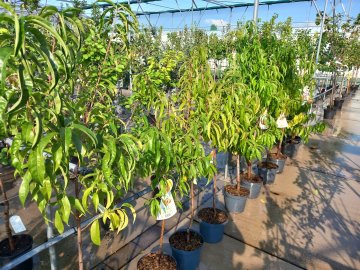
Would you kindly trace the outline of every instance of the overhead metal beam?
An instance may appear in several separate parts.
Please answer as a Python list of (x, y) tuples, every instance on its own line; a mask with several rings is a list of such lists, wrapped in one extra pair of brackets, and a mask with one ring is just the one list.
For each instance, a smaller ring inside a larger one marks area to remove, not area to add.
[[(129, 4), (127, 5), (133, 4), (137, 4), (153, 2), (158, 2), (162, 0), (131, 0), (129, 1), (124, 1), (115, 3), (118, 4), (125, 4), (123, 5)], [(107, 7), (111, 6), (110, 4), (106, 3), (101, 4), (100, 2), (100, 4), (96, 4), (96, 6), (104, 8)], [(83, 7), (84, 11), (86, 9), (92, 9), (94, 4), (90, 4)]]
[[(215, 10), (231, 8), (236, 8), (253, 6), (255, 4), (253, 3), (239, 3), (237, 4), (233, 4), (225, 6), (220, 6), (222, 5), (209, 7), (205, 9), (203, 7), (201, 8), (189, 8), (173, 10), (152, 11), (146, 12), (141, 12), (135, 14), (138, 16), (150, 15), (155, 14), (172, 13), (189, 12), (195, 12), (207, 10)], [(259, 0), (259, 6), (262, 5), (271, 5), (288, 3), (301, 2), (309, 2), (313, 0), (289, 0), (269, 1), (263, 1)]]

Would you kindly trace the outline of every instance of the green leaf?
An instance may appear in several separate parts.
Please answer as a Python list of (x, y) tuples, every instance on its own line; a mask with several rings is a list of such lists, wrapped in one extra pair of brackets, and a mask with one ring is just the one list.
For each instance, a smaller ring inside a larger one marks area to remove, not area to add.
[(13, 51), (12, 48), (8, 47), (2, 47), (4, 48), (0, 48), (0, 96), (2, 97), (4, 93), (5, 82), (6, 76), (6, 68), (8, 60), (10, 57)]
[(62, 202), (63, 210), (63, 214), (62, 218), (65, 223), (68, 224), (69, 217), (71, 212), (71, 205), (69, 200), (67, 196), (64, 196), (61, 201)]
[(55, 225), (56, 229), (60, 232), (58, 233), (63, 233), (64, 229), (63, 221), (62, 220), (58, 210), (56, 210), (55, 215)]
[(101, 241), (100, 236), (100, 230), (99, 221), (98, 219), (94, 221), (93, 222), (90, 229), (90, 234), (92, 242), (97, 245), (100, 245)]
[(97, 138), (93, 131), (92, 131), (88, 128), (83, 125), (79, 124), (73, 124), (72, 127), (82, 132), (91, 139), (94, 145), (95, 147), (98, 143)]
[(88, 212), (87, 200), (90, 193), (92, 192), (93, 188), (92, 186), (90, 187), (84, 191), (84, 193), (82, 199), (82, 205), (86, 212), (87, 210)]
[(32, 176), (34, 180), (41, 183), (44, 180), (45, 176), (45, 160), (43, 156), (43, 152), (38, 150), (40, 149), (38, 147), (32, 151), (31, 152), (28, 159), (28, 167)]
[(14, 112), (25, 105), (29, 97), (29, 92), (25, 82), (24, 71), (24, 66), (22, 65), (20, 65), (18, 69), (18, 75), (20, 82), (20, 87), (21, 93), (19, 98), (13, 105), (9, 110), (8, 113), (10, 113)]
[(24, 206), (24, 204), (29, 192), (29, 185), (31, 180), (31, 176), (30, 171), (27, 171), (23, 177), (22, 176), (22, 181), (20, 186), (19, 189), (19, 198), (21, 202), (22, 206)]
[(99, 197), (97, 193), (94, 193), (92, 199), (94, 206), (95, 210), (97, 211), (99, 203)]

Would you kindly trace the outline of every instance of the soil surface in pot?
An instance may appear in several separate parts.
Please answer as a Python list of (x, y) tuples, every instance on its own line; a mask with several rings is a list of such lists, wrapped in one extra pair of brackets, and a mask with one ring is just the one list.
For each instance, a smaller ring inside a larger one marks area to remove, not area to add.
[(237, 187), (236, 185), (232, 186), (233, 185), (228, 185), (225, 187), (225, 191), (230, 194), (234, 196), (238, 196), (245, 197), (249, 195), (250, 191), (247, 189), (243, 187), (240, 187), (240, 192), (238, 192)]
[(214, 209), (212, 208), (204, 208), (199, 211), (198, 216), (201, 220), (210, 224), (221, 224), (227, 221), (228, 217), (226, 213), (223, 211), (219, 209), (216, 209), (216, 214), (214, 213)]
[(271, 162), (260, 162), (258, 165), (259, 168), (273, 169), (277, 169), (278, 167), (279, 166)]
[(189, 233), (185, 230), (186, 231), (179, 231), (175, 233), (170, 237), (169, 241), (172, 246), (177, 249), (187, 251), (192, 251), (197, 249), (202, 246), (203, 242), (202, 237), (197, 233), (193, 231), (188, 232), (191, 233), (190, 234), (189, 241), (187, 241), (187, 234)]
[(8, 238), (5, 239), (0, 242), (0, 257), (15, 256), (22, 253), (23, 251), (28, 249), (32, 244), (32, 238), (26, 235), (13, 235), (12, 238), (14, 239), (15, 249), (11, 254), (10, 249)]
[(149, 269), (158, 270), (176, 270), (177, 266), (176, 262), (174, 258), (166, 254), (164, 254), (150, 253), (140, 259), (137, 265), (137, 269), (140, 270), (151, 270)]
[(256, 183), (262, 183), (263, 179), (260, 176), (253, 174), (252, 173), (249, 180), (248, 175), (249, 174), (245, 173), (240, 175), (245, 179), (246, 179), (247, 182)]
[(281, 153), (279, 153), (279, 155), (276, 153), (270, 153), (270, 158), (275, 159), (286, 159), (287, 157), (287, 156)]

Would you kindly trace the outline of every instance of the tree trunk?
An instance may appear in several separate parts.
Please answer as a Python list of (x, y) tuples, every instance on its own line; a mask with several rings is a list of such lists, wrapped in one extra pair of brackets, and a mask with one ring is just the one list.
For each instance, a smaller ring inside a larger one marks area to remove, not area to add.
[(240, 175), (240, 155), (238, 154), (236, 158), (237, 158), (236, 164), (237, 180), (237, 190), (240, 195), (240, 186), (241, 182)]
[[(213, 181), (213, 202), (212, 202), (214, 214), (216, 217), (216, 198), (215, 200), (216, 194), (217, 181), (217, 177), (216, 173), (215, 173)], [(216, 166), (216, 149), (214, 148), (212, 152), (212, 157), (214, 166)]]
[[(160, 232), (159, 248), (159, 254), (161, 255), (163, 252), (163, 239), (165, 227), (165, 220), (162, 220), (161, 233)], [(159, 255), (159, 259), (160, 261), (160, 257)]]
[[(83, 262), (82, 241), (82, 236), (81, 223), (81, 219), (79, 211), (76, 210), (75, 215), (76, 222), (77, 228), (77, 239), (78, 259), (78, 268), (79, 270), (83, 270), (84, 269)], [(75, 195), (78, 200), (79, 198), (80, 190), (78, 185), (79, 183), (78, 182), (77, 167), (75, 170), (75, 174), (76, 176), (74, 180), (75, 186)], [(79, 168), (79, 163), (78, 166)]]
[(285, 134), (285, 128), (282, 129), (282, 134), (277, 147), (277, 157), (279, 157), (281, 152), (281, 148), (283, 140), (283, 138)]
[(247, 172), (248, 181), (249, 180), (251, 179), (252, 171), (252, 164), (249, 160), (247, 163), (248, 167)]
[(191, 205), (191, 217), (188, 229), (187, 230), (187, 242), (190, 242), (190, 229), (192, 226), (193, 221), (194, 217), (194, 185), (192, 180), (191, 183), (191, 188), (190, 192), (191, 200), (190, 199)]
[(9, 203), (5, 190), (2, 179), (0, 179), (0, 188), (3, 194), (4, 200), (4, 207), (5, 205), (4, 214), (5, 228), (7, 237), (9, 242), (10, 253), (12, 254), (14, 252), (15, 248), (15, 244), (13, 239), (9, 221), (10, 219), (9, 208)]

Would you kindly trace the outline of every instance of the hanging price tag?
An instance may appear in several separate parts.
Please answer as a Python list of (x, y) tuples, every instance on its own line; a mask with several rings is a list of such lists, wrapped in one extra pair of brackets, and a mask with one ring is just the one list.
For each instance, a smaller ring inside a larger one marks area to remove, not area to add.
[(160, 207), (160, 211), (157, 217), (157, 220), (162, 220), (167, 219), (171, 217), (176, 214), (177, 211), (175, 203), (173, 197), (171, 193), (171, 190), (173, 186), (173, 182), (170, 178), (169, 180), (168, 178), (167, 183), (166, 189), (167, 193), (163, 196), (161, 198)]
[(268, 126), (267, 121), (268, 123), (267, 114), (267, 110), (265, 110), (263, 114), (260, 117), (259, 125), (262, 130), (264, 130), (268, 129)]
[(16, 234), (19, 233), (26, 231), (26, 227), (24, 225), (20, 217), (21, 216), (15, 215), (13, 216), (11, 216), (9, 222), (10, 220), (10, 224), (13, 230)]
[(288, 127), (288, 123), (286, 118), (284, 114), (282, 113), (279, 117), (276, 122), (276, 124), (278, 128), (284, 128)]

